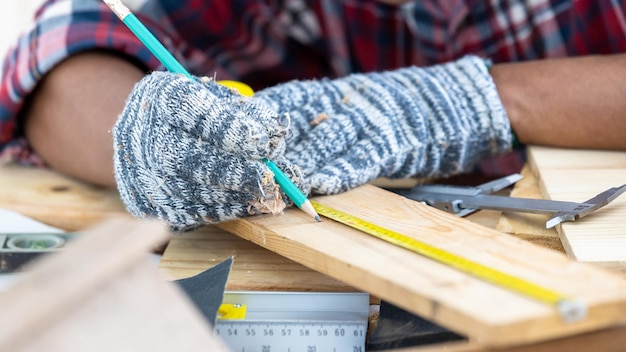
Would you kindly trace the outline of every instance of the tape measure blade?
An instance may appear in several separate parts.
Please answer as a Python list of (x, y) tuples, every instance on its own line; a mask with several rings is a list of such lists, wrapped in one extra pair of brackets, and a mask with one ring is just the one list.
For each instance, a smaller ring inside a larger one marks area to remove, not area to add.
[[(587, 309), (585, 305), (562, 294), (550, 289), (473, 261), (398, 232), (388, 229), (342, 211), (311, 200), (312, 204), (319, 215), (329, 218), (390, 243), (426, 257), (484, 281), (554, 307), (565, 322), (573, 322), (573, 316), (577, 320), (584, 319)], [(565, 313), (560, 307), (565, 306), (572, 307), (580, 307), (573, 314)]]

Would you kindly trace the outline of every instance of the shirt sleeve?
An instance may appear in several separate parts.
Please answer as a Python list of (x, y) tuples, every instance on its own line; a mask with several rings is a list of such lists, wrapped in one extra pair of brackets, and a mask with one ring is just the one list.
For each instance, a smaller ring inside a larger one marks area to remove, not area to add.
[[(25, 100), (45, 74), (66, 58), (80, 52), (95, 49), (104, 49), (118, 52), (148, 70), (162, 69), (159, 62), (101, 0), (47, 0), (36, 13), (31, 25), (19, 38), (6, 54), (3, 63), (0, 81), (0, 163), (12, 161), (34, 165), (44, 165), (43, 161), (32, 152), (23, 136), (19, 114)], [(173, 42), (168, 37), (151, 18), (136, 14), (150, 30), (167, 42)]]

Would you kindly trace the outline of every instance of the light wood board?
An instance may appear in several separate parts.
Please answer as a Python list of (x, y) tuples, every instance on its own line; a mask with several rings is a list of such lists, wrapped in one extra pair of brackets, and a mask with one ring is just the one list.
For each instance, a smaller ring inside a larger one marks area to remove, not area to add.
[(227, 284), (226, 289), (240, 291), (293, 291), (306, 292), (310, 291), (319, 292), (356, 292), (356, 289), (326, 275), (319, 273), (304, 266), (214, 226), (207, 226), (196, 231), (184, 233), (173, 234), (159, 264), (159, 271), (170, 279), (179, 279), (192, 276), (216, 265), (232, 256), (234, 260)]
[[(356, 291), (351, 286), (305, 267), (268, 250), (213, 226), (208, 226), (200, 230), (181, 234), (173, 234), (159, 265), (159, 270), (170, 279), (178, 279), (193, 276), (217, 264), (231, 256), (235, 257), (227, 286), (228, 290), (315, 291), (326, 291), (333, 292)], [(14, 164), (8, 164), (0, 166), (0, 207), (13, 210), (47, 224), (68, 231), (75, 231), (87, 228), (103, 220), (112, 215), (130, 217), (126, 212), (117, 191), (98, 187), (71, 179), (52, 170), (41, 168), (31, 168)]]
[(223, 223), (218, 226), (238, 235), (295, 261), (366, 291), (487, 345), (502, 346), (528, 343), (601, 328), (619, 323), (626, 318), (626, 282), (617, 276), (593, 266), (569, 260), (565, 255), (527, 242), (404, 198), (375, 187), (367, 185), (339, 195), (315, 198), (320, 203), (347, 212), (475, 261), (558, 291), (588, 304), (588, 317), (582, 321), (571, 324), (564, 323), (553, 308), (474, 278), (453, 269), (329, 220), (317, 224), (299, 210), (291, 209), (281, 216), (260, 216)]
[(10, 209), (49, 225), (69, 231), (76, 231), (98, 222), (110, 216), (129, 216), (125, 209), (117, 191), (112, 189), (100, 188), (68, 178), (49, 169), (41, 168), (31, 168), (14, 164), (0, 165), (0, 208)]
[(164, 225), (146, 221), (114, 219), (99, 225), (72, 242), (65, 250), (40, 258), (31, 264), (20, 280), (6, 292), (0, 293), (0, 351), (178, 351), (221, 350), (218, 338), (213, 335), (209, 324), (185, 294), (176, 285), (166, 282), (158, 273), (146, 255), (149, 250), (167, 240), (169, 235)]
[[(609, 188), (621, 186), (626, 183), (626, 152), (604, 151), (572, 150), (541, 147), (530, 147), (528, 152), (530, 165), (537, 178), (541, 191), (545, 198), (558, 200), (582, 202), (587, 200)], [(608, 205), (588, 216), (575, 222), (565, 222), (556, 227), (567, 254), (578, 261), (595, 263), (617, 270), (626, 271), (626, 195), (622, 195)]]
[[(547, 248), (550, 248), (560, 252), (565, 252), (557, 232), (555, 228), (546, 229), (545, 225), (551, 215), (547, 214), (540, 214), (521, 212), (504, 212), (499, 218), (495, 228), (500, 231), (515, 235), (515, 236)], [(525, 165), (521, 171), (522, 179), (516, 183), (510, 193), (510, 197), (537, 199), (543, 199), (538, 183), (529, 166)]]

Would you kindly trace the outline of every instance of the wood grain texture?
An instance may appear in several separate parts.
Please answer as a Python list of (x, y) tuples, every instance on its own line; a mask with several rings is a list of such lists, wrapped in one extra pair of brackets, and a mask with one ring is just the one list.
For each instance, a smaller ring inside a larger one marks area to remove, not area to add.
[(355, 292), (356, 289), (340, 281), (315, 271), (246, 240), (213, 226), (207, 226), (196, 231), (178, 234), (172, 236), (159, 264), (159, 271), (170, 279), (179, 279), (192, 276), (216, 265), (232, 256), (234, 260), (226, 288), (228, 290), (254, 291), (347, 292)]
[(40, 168), (30, 168), (13, 164), (9, 164), (0, 166), (0, 207), (16, 211), (24, 215), (49, 225), (69, 231), (81, 230), (110, 216), (125, 216), (130, 217), (126, 212), (118, 194), (116, 190), (107, 189), (96, 187), (68, 178), (48, 169)]
[[(159, 265), (159, 270), (170, 279), (178, 279), (193, 276), (217, 264), (231, 256), (235, 257), (228, 283), (226, 289), (249, 291), (259, 290), (314, 291), (347, 292), (355, 289), (337, 280), (314, 271), (268, 250), (213, 226), (208, 226), (200, 230), (183, 234), (173, 234)], [(70, 179), (52, 170), (40, 168), (33, 168), (12, 164), (8, 164), (0, 166), (0, 207), (13, 210), (47, 224), (69, 231), (82, 230), (98, 223), (111, 215), (130, 217), (126, 212), (117, 192), (113, 190), (97, 187)]]
[[(565, 252), (558, 234), (555, 228), (546, 229), (545, 225), (550, 216), (547, 214), (538, 214), (519, 212), (505, 212), (500, 217), (495, 228), (500, 231), (515, 235), (515, 236), (544, 247), (553, 249), (560, 252)], [(521, 170), (522, 179), (515, 184), (510, 194), (511, 197), (538, 199), (543, 198), (536, 179), (528, 165)]]
[[(609, 188), (626, 184), (626, 152), (573, 150), (556, 149), (541, 147), (531, 147), (528, 154), (531, 167), (538, 180), (542, 194), (546, 198), (551, 199), (582, 202), (587, 200)], [(578, 261), (595, 263), (617, 271), (626, 272), (626, 195), (621, 195), (610, 204), (588, 216), (575, 222), (566, 222), (557, 226), (557, 230), (567, 254)]]
[(304, 265), (366, 291), (487, 345), (502, 346), (529, 343), (613, 325), (623, 320), (626, 312), (626, 283), (621, 278), (592, 266), (572, 261), (564, 255), (412, 201), (372, 186), (364, 186), (339, 195), (315, 198), (320, 203), (352, 214), (477, 262), (556, 290), (587, 303), (589, 307), (588, 317), (584, 321), (566, 325), (551, 307), (471, 277), (458, 271), (329, 220), (316, 224), (298, 210), (289, 210), (282, 216), (261, 216), (223, 223), (218, 226)]

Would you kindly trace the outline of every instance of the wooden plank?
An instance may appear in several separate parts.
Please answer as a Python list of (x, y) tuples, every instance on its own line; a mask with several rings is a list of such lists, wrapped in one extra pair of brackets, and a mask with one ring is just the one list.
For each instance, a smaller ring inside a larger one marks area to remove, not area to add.
[[(228, 290), (314, 291), (345, 292), (356, 290), (349, 285), (305, 267), (257, 245), (212, 226), (208, 226), (201, 230), (173, 236), (164, 253), (158, 269), (170, 279), (177, 279), (189, 277), (207, 269), (234, 255), (235, 259), (228, 283)], [(76, 181), (48, 169), (26, 167), (14, 164), (7, 164), (0, 167), (0, 207), (14, 210), (44, 223), (70, 231), (81, 230), (99, 222), (112, 214), (129, 217), (116, 191), (99, 187)]]
[[(529, 162), (539, 182), (541, 191), (545, 198), (552, 199), (582, 202), (611, 187), (621, 186), (626, 183), (626, 152), (602, 151), (586, 151), (555, 149), (542, 147), (530, 147), (529, 152)], [(584, 218), (575, 222), (567, 222), (557, 226), (557, 230), (567, 254), (572, 258), (582, 262), (589, 262), (622, 272), (626, 272), (626, 196), (622, 195), (607, 206)]]
[(556, 148), (537, 146), (529, 146), (527, 149), (529, 162), (535, 172), (537, 172), (536, 166), (543, 170), (565, 169), (569, 170), (590, 169), (594, 170), (599, 169), (621, 169), (626, 168), (626, 152), (620, 151), (589, 150)]
[(159, 264), (159, 271), (170, 279), (179, 279), (192, 276), (216, 265), (234, 255), (234, 260), (226, 289), (240, 291), (268, 291), (333, 292), (355, 292), (356, 289), (340, 281), (315, 271), (246, 240), (213, 226), (207, 226), (196, 231), (173, 235), (165, 251)]
[[(515, 235), (515, 236), (544, 247), (553, 249), (560, 252), (564, 252), (559, 236), (555, 228), (546, 229), (545, 225), (550, 216), (547, 214), (538, 214), (519, 212), (504, 212), (499, 218), (495, 228), (500, 231)], [(510, 194), (511, 197), (538, 199), (543, 199), (538, 183), (529, 166), (527, 165), (522, 168), (521, 174), (523, 178), (515, 184)]]
[(315, 198), (321, 203), (342, 210), (475, 261), (558, 291), (587, 303), (589, 316), (581, 322), (565, 324), (553, 308), (468, 276), (458, 271), (329, 220), (319, 223), (313, 222), (298, 210), (290, 209), (282, 216), (260, 216), (223, 223), (218, 226), (302, 264), (387, 300), (401, 307), (488, 345), (501, 346), (529, 343), (602, 328), (623, 321), (626, 308), (626, 283), (620, 278), (596, 267), (572, 261), (562, 254), (532, 244), (371, 186), (366, 185), (339, 195)]
[(69, 231), (79, 230), (96, 223), (110, 216), (128, 216), (116, 190), (100, 188), (71, 179), (48, 169), (40, 168), (30, 168), (14, 164), (8, 164), (0, 166), (0, 207), (13, 210), (46, 224)]
[(76, 239), (63, 251), (49, 255), (34, 263), (15, 286), (1, 295), (0, 304), (0, 351), (129, 351), (220, 350), (219, 343), (212, 333), (211, 327), (185, 294), (176, 286), (163, 280), (146, 256), (147, 252), (167, 239), (169, 234), (163, 224), (116, 219), (108, 221), (92, 229)]

